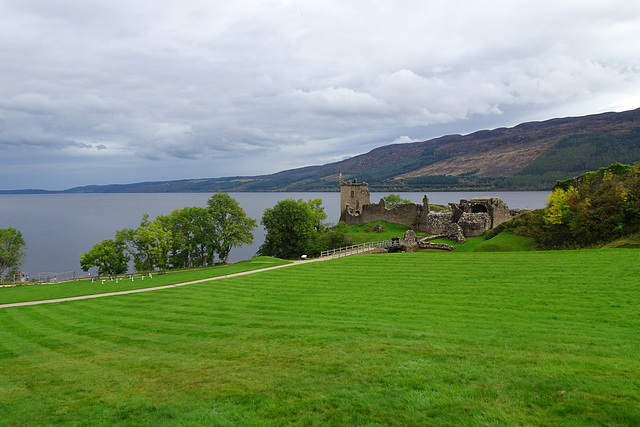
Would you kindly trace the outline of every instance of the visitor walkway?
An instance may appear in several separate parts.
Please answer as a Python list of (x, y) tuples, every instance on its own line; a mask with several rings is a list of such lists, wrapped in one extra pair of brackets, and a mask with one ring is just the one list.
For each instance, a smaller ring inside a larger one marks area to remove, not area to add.
[(5, 308), (35, 305), (80, 300), (98, 298), (108, 296), (123, 295), (172, 288), (188, 285), (211, 281), (257, 273), (275, 269), (330, 259), (326, 257), (322, 257), (312, 259), (298, 260), (291, 263), (254, 270), (215, 277), (180, 283), (153, 287), (112, 292), (96, 294), (68, 297), (46, 300), (30, 301), (4, 304), (0, 304), (0, 309)]
[(321, 252), (321, 258), (336, 258), (346, 256), (361, 254), (365, 253), (370, 252), (379, 248), (385, 248), (393, 245), (393, 240), (382, 240), (384, 241), (369, 242), (328, 250)]

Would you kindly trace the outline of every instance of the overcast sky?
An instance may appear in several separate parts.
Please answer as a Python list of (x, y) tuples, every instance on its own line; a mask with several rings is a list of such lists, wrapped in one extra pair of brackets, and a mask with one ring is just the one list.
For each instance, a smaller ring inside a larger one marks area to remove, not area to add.
[(102, 0), (0, 0), (0, 189), (40, 188), (54, 190), (83, 185), (261, 174), (341, 160), (386, 144), (424, 140), (452, 133), (462, 134), (535, 120), (640, 108), (640, 0), (474, 0), (336, 1)]

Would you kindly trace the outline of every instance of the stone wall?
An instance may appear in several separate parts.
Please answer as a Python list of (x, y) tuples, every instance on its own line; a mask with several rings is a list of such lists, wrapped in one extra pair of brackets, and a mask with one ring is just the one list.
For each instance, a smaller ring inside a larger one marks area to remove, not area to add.
[(457, 223), (460, 227), (464, 236), (467, 237), (477, 237), (483, 234), (487, 230), (491, 228), (491, 219), (488, 213), (484, 212), (476, 213), (468, 213), (464, 212), (461, 216)]
[(377, 203), (372, 203), (362, 206), (359, 215), (348, 215), (347, 224), (358, 224), (381, 220), (393, 223), (397, 223), (405, 225), (416, 230), (419, 219), (423, 214), (423, 210), (422, 206), (415, 204), (405, 204), (396, 206), (394, 209), (387, 209), (384, 200), (382, 199)]
[(419, 225), (416, 229), (419, 231), (424, 232), (430, 234), (442, 234), (446, 233), (447, 228), (453, 221), (453, 213), (450, 211), (431, 211), (424, 217)]
[[(511, 218), (507, 205), (502, 200), (495, 198), (489, 198), (462, 200), (458, 203), (450, 203), (450, 210), (444, 211), (430, 211), (428, 198), (425, 194), (422, 205), (412, 203), (399, 205), (391, 209), (387, 209), (383, 198), (377, 203), (357, 205), (358, 209), (348, 203), (344, 204), (340, 219), (350, 225), (360, 224), (382, 220), (387, 222), (401, 224), (418, 231), (433, 235), (448, 233), (452, 224), (457, 224), (460, 228), (464, 237), (476, 237), (481, 235), (486, 231)], [(348, 186), (341, 186), (342, 190)], [(352, 183), (349, 187), (353, 187)]]
[[(450, 203), (450, 207), (454, 213), (455, 220), (457, 223), (463, 214), (475, 214), (486, 213), (488, 217), (488, 229), (493, 228), (502, 223), (508, 221), (511, 217), (508, 206), (500, 199), (496, 198), (474, 198), (476, 199), (467, 200), (463, 199), (457, 204)], [(477, 222), (479, 219), (468, 219), (468, 221)]]

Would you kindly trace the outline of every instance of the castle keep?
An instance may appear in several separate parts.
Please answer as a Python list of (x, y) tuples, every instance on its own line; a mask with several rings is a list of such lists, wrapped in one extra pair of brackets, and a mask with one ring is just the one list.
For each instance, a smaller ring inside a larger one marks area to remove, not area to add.
[(371, 203), (367, 183), (359, 183), (355, 180), (344, 182), (340, 176), (341, 200), (341, 213), (340, 220), (350, 225), (366, 223), (381, 220), (404, 225), (412, 229), (432, 235), (461, 235), (465, 237), (476, 237), (510, 219), (509, 207), (499, 198), (479, 198), (468, 200), (462, 200), (458, 203), (449, 203), (449, 210), (435, 211), (430, 210), (428, 197), (425, 195), (421, 204), (410, 203), (397, 206), (392, 209), (387, 209), (383, 198), (377, 204)]
[(358, 183), (356, 179), (346, 182), (342, 180), (342, 175), (340, 175), (341, 201), (341, 212), (345, 212), (345, 209), (350, 208), (355, 213), (359, 214), (362, 206), (370, 204), (370, 196), (367, 183)]

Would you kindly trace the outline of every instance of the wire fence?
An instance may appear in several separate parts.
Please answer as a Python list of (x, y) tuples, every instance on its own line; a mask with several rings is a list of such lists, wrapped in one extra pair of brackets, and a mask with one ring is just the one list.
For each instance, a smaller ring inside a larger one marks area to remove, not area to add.
[(42, 283), (54, 283), (73, 280), (76, 278), (75, 271), (67, 271), (65, 272), (42, 272), (38, 274), (37, 282)]
[(384, 241), (368, 242), (339, 248), (335, 249), (326, 250), (321, 252), (321, 257), (327, 257), (338, 258), (338, 257), (354, 255), (368, 252), (377, 248), (392, 246), (392, 240), (382, 240)]
[(69, 281), (73, 281), (77, 279), (75, 271), (67, 271), (63, 272), (41, 272), (36, 276), (32, 277), (23, 272), (17, 273), (12, 273), (0, 278), (0, 286), (6, 287), (7, 286), (26, 285), (42, 283), (57, 283)]

